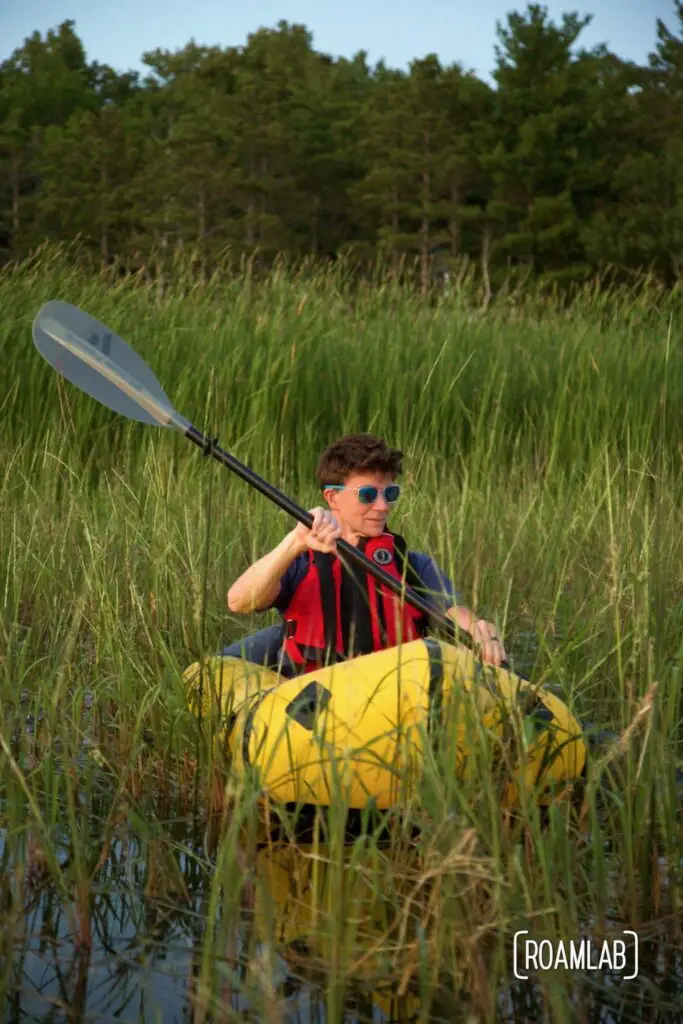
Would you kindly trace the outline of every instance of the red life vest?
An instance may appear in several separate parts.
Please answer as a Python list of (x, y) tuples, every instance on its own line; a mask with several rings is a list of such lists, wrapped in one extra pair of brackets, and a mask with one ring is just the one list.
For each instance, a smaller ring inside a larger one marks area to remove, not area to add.
[[(387, 648), (425, 636), (427, 631), (427, 617), (402, 600), (363, 569), (354, 565), (344, 568), (338, 556), (308, 550), (309, 562), (307, 571), (284, 612), (286, 627), (283, 651), (304, 672), (315, 670), (325, 664)], [(400, 536), (387, 531), (378, 538), (361, 538), (358, 548), (389, 575), (412, 588), (422, 582), (407, 558), (406, 541)]]

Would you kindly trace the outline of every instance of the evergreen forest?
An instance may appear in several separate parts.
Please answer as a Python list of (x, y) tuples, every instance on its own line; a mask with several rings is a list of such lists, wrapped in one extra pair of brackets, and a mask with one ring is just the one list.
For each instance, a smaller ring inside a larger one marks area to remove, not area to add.
[(586, 50), (580, 39), (591, 18), (567, 12), (558, 24), (536, 3), (498, 23), (492, 86), (457, 64), (444, 66), (434, 54), (413, 61), (407, 71), (369, 65), (366, 52), (338, 59), (316, 51), (306, 26), (286, 23), (252, 33), (244, 44), (220, 48), (190, 44), (174, 53), (158, 49), (143, 55), (144, 75), (88, 60), (74, 21), (66, 21), (42, 37), (37, 31), (0, 65), (0, 262), (22, 260), (51, 242), (72, 243), (96, 263), (126, 272), (170, 264), (181, 251), (202, 276), (225, 263), (267, 268), (277, 261), (343, 260), (361, 270), (381, 260), (393, 268), (410, 266), (423, 292), (440, 272), (474, 275), (489, 298), (508, 279), (564, 285), (611, 277), (625, 283), (644, 276), (668, 288), (679, 280), (683, 263), (683, 1), (674, 0), (670, 29), (657, 20), (657, 43), (644, 67), (620, 58), (603, 45)]

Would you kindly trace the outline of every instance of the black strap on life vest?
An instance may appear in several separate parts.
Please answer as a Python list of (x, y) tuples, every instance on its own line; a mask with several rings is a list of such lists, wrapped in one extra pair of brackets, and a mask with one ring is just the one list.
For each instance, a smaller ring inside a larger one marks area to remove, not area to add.
[(399, 535), (394, 535), (394, 543), (397, 567), (402, 576), (405, 574), (405, 581), (407, 586), (413, 589), (423, 588), (424, 584), (408, 556), (408, 551), (405, 539)]
[[(399, 535), (394, 535), (394, 542), (396, 561), (398, 570), (405, 581), (405, 585), (409, 588), (419, 592), (424, 590), (424, 583), (411, 561), (409, 557), (407, 545), (405, 539)], [(428, 624), (428, 617), (424, 614), (419, 621), (420, 626), (426, 631)]]
[[(347, 565), (342, 563), (340, 596), (342, 640), (345, 653), (350, 657), (373, 653), (374, 645), (370, 611), (370, 603), (367, 572), (362, 568), (354, 563)], [(368, 538), (361, 538), (357, 547), (364, 554)]]
[[(352, 563), (348, 565), (342, 563), (340, 597), (342, 643), (345, 657), (352, 657), (372, 653), (374, 648), (367, 574), (363, 568)], [(337, 606), (333, 570), (334, 555), (321, 552), (313, 552), (313, 560), (317, 568), (324, 625), (325, 664), (340, 660), (340, 656), (336, 649), (337, 627)], [(407, 544), (402, 536), (393, 533), (394, 547), (397, 567), (408, 587), (417, 590), (425, 586), (409, 558)], [(378, 587), (377, 596), (377, 607), (380, 633), (383, 643), (387, 643), (387, 634), (384, 604)], [(369, 538), (360, 538), (359, 549), (364, 553)], [(425, 631), (428, 623), (427, 617), (423, 616), (419, 623)]]
[(337, 627), (337, 610), (335, 590), (332, 566), (332, 555), (321, 552), (313, 552), (313, 559), (318, 571), (324, 628), (324, 656), (326, 665), (338, 661), (336, 649)]

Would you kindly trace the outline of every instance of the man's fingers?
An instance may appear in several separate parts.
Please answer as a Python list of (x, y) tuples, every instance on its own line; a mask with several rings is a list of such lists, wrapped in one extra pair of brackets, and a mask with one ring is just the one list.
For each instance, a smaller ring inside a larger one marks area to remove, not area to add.
[(306, 535), (309, 546), (316, 550), (331, 552), (336, 551), (336, 541), (342, 534), (341, 526), (331, 512), (320, 507), (309, 509), (312, 519)]
[(483, 661), (499, 666), (508, 659), (503, 644), (498, 636), (494, 625), (483, 620), (479, 620), (473, 632), (473, 638), (478, 645), (480, 649), (481, 656)]
[(313, 510), (313, 521), (310, 528), (313, 535), (317, 535), (321, 522), (322, 514), (322, 510), (318, 508)]
[(334, 518), (330, 517), (326, 517), (322, 523), (318, 532), (318, 536), (326, 541), (326, 542), (332, 539), (335, 539), (341, 535), (341, 528)]

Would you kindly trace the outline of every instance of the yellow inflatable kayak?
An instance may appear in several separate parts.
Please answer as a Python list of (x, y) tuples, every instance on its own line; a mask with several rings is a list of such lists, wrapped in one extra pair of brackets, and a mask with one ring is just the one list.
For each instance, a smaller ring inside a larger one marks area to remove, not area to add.
[[(298, 972), (303, 955), (308, 962), (316, 961), (325, 972), (331, 964), (342, 970), (347, 984), (362, 985), (368, 994), (368, 1019), (382, 1013), (391, 1020), (418, 1020), (421, 998), (410, 991), (398, 999), (396, 975), (402, 976), (414, 944), (412, 930), (401, 942), (398, 915), (416, 885), (412, 876), (390, 873), (386, 853), (377, 848), (374, 857), (355, 856), (353, 849), (333, 853), (325, 843), (295, 845), (285, 841), (261, 846), (250, 863), (255, 881), (254, 921), (260, 940), (269, 947), (274, 943), (278, 954)], [(416, 914), (408, 919), (412, 923), (419, 920)]]
[(546, 803), (581, 777), (586, 760), (586, 748), (580, 724), (559, 697), (504, 669), (481, 664), (468, 649), (430, 639), (421, 639), (286, 680), (275, 672), (238, 659), (218, 657), (189, 666), (183, 677), (191, 707), (205, 716), (215, 710), (220, 716), (219, 730), (228, 746), (237, 777), (256, 770), (262, 790), (275, 801), (328, 806), (343, 800), (348, 807), (388, 809), (412, 793), (435, 742), (451, 744), (452, 763), (459, 776), (466, 772), (475, 744), (487, 742), (493, 758), (510, 769), (502, 805), (517, 805), (522, 787), (539, 802)]

